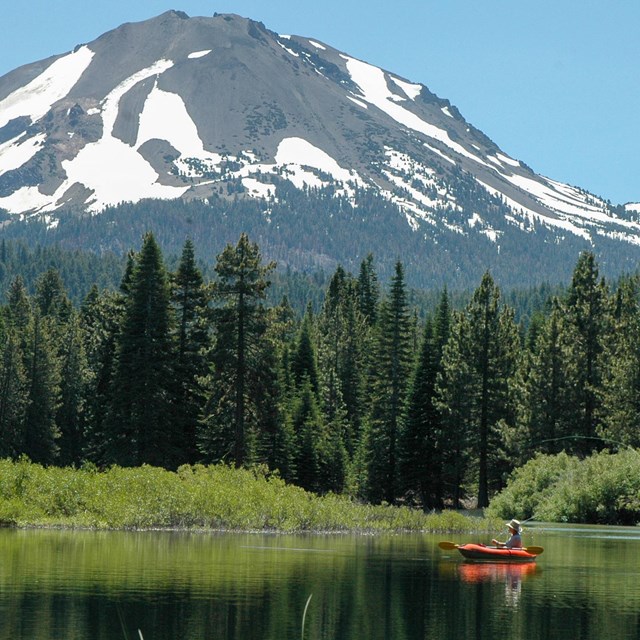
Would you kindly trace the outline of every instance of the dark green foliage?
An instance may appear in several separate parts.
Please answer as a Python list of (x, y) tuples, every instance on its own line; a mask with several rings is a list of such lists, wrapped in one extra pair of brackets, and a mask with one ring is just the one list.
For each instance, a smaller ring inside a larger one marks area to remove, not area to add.
[(238, 467), (258, 455), (257, 446), (267, 433), (274, 430), (273, 414), (259, 411), (262, 401), (275, 406), (272, 388), (276, 381), (275, 358), (267, 333), (267, 313), (262, 303), (269, 283), (267, 277), (276, 265), (271, 263), (264, 265), (257, 245), (250, 242), (246, 234), (242, 234), (236, 246), (228, 245), (218, 257), (216, 266), (217, 280), (213, 289), (214, 299), (222, 305), (214, 310), (215, 341), (211, 356), (212, 366), (209, 388), (212, 395), (207, 404), (206, 415), (199, 432), (200, 449), (207, 460), (232, 460)]
[(475, 444), (478, 454), (478, 507), (486, 507), (489, 502), (489, 485), (499, 487), (505, 462), (503, 452), (504, 426), (515, 424), (510, 389), (515, 372), (518, 344), (518, 336), (513, 319), (507, 310), (501, 309), (499, 303), (500, 293), (490, 275), (486, 273), (467, 310), (470, 330), (469, 364), (475, 370), (477, 383), (472, 389), (474, 410), (471, 418), (474, 428)]
[(382, 303), (380, 311), (380, 322), (377, 332), (372, 379), (371, 409), (369, 418), (370, 428), (368, 447), (368, 496), (374, 502), (385, 500), (390, 503), (394, 502), (397, 495), (398, 471), (398, 439), (400, 422), (405, 400), (409, 375), (412, 364), (411, 337), (411, 323), (406, 296), (406, 286), (404, 280), (404, 270), (401, 263), (397, 263), (395, 276), (392, 280), (388, 297)]
[(566, 349), (561, 340), (562, 322), (562, 313), (560, 309), (560, 302), (556, 300), (549, 315), (545, 320), (533, 325), (528, 337), (528, 348), (525, 353), (525, 364), (522, 368), (521, 374), (524, 379), (520, 401), (520, 419), (525, 435), (524, 442), (525, 450), (520, 458), (525, 457), (532, 451), (538, 451), (546, 453), (556, 453), (564, 449), (566, 445), (565, 436), (569, 435), (566, 431), (571, 422), (567, 386), (568, 382), (565, 375)]
[(116, 354), (111, 394), (111, 410), (108, 419), (108, 446), (106, 457), (111, 462), (127, 466), (145, 464), (173, 467), (179, 462), (173, 447), (174, 439), (171, 408), (174, 398), (172, 367), (175, 355), (171, 338), (172, 322), (169, 281), (160, 250), (152, 234), (147, 234), (131, 275), (130, 289), (125, 305), (122, 327), (117, 339)]
[(24, 449), (26, 407), (28, 399), (27, 394), (27, 378), (22, 357), (20, 342), (15, 331), (12, 330), (6, 335), (0, 356), (0, 457), (17, 458)]
[[(508, 430), (515, 426), (515, 406), (513, 394), (519, 345), (519, 336), (511, 312), (500, 305), (500, 293), (491, 276), (487, 272), (463, 315), (458, 315), (443, 357), (443, 373), (439, 381), (439, 401), (447, 429), (453, 430), (452, 437), (457, 458), (453, 461), (454, 483), (460, 483), (468, 460), (475, 460), (474, 474), (478, 487), (478, 507), (487, 506), (491, 489), (500, 488), (504, 474), (509, 470), (506, 447)], [(460, 491), (458, 487), (454, 495), (455, 501), (459, 499)]]
[(110, 446), (107, 434), (107, 418), (112, 402), (114, 390), (112, 384), (115, 369), (117, 345), (124, 311), (124, 301), (119, 295), (112, 292), (99, 293), (98, 288), (94, 286), (82, 304), (80, 314), (83, 330), (84, 348), (89, 372), (87, 378), (85, 411), (86, 415), (83, 443), (84, 448), (83, 457), (97, 463), (106, 463), (110, 461), (106, 450)]
[(607, 331), (606, 305), (607, 291), (604, 281), (600, 280), (594, 254), (590, 253), (582, 253), (575, 268), (571, 284), (567, 293), (564, 314), (567, 355), (565, 374), (567, 376), (572, 427), (570, 435), (577, 436), (568, 448), (574, 452), (585, 455), (595, 446), (591, 439), (596, 436), (599, 424), (598, 413), (600, 404), (597, 392), (601, 382), (602, 374), (600, 357), (602, 353), (604, 337)]
[(313, 315), (312, 310), (308, 308), (303, 319), (296, 343), (295, 350), (292, 355), (291, 362), (291, 370), (294, 384), (299, 388), (305, 380), (308, 380), (314, 393), (318, 394), (318, 376), (315, 349), (313, 345), (314, 342), (312, 334), (313, 330)]
[(417, 494), (424, 508), (441, 508), (444, 504), (444, 488), (443, 484), (445, 461), (449, 443), (445, 436), (442, 417), (437, 406), (436, 388), (438, 377), (442, 375), (442, 361), (444, 348), (449, 339), (450, 327), (450, 316), (448, 295), (445, 290), (435, 317), (427, 320), (424, 331), (421, 350), (410, 382), (406, 412), (402, 428), (399, 448), (400, 452), (401, 488), (404, 492), (411, 492)]
[(50, 464), (54, 462), (58, 453), (57, 440), (60, 434), (55, 419), (60, 397), (60, 371), (54, 341), (55, 332), (52, 319), (43, 317), (36, 310), (25, 332), (25, 347), (24, 358), (26, 374), (27, 398), (23, 451), (31, 460), (45, 464)]
[(84, 457), (84, 436), (86, 420), (87, 387), (89, 383), (89, 374), (83, 339), (83, 331), (77, 313), (73, 313), (61, 333), (61, 339), (59, 349), (60, 373), (60, 401), (56, 416), (56, 423), (60, 431), (60, 438), (58, 442), (60, 450), (59, 463), (65, 465), (80, 465)]
[(599, 386), (600, 414), (601, 422), (597, 428), (598, 436), (602, 437), (607, 447), (614, 448), (622, 446), (640, 447), (640, 431), (637, 427), (640, 423), (640, 306), (638, 277), (622, 280), (615, 295), (611, 321), (612, 330), (604, 348), (601, 360), (603, 375), (603, 384)]
[(208, 364), (206, 358), (210, 342), (208, 329), (209, 297), (202, 275), (196, 265), (193, 244), (189, 239), (185, 244), (179, 266), (172, 283), (172, 300), (176, 315), (176, 360), (174, 364), (174, 405), (172, 410), (175, 445), (179, 459), (183, 462), (195, 463), (199, 458), (196, 441), (196, 427), (205, 398), (205, 391), (203, 382), (208, 370)]
[[(130, 252), (110, 286), (91, 286), (78, 310), (69, 300), (64, 260), (33, 273), (28, 260), (47, 252), (28, 249), (7, 241), (0, 243), (7, 264), (20, 264), (25, 277), (13, 272), (0, 313), (0, 456), (15, 458), (26, 455), (45, 464), (152, 465), (173, 469), (186, 462), (226, 460), (238, 465), (265, 464), (285, 479), (320, 493), (344, 492), (376, 502), (401, 500), (427, 508), (487, 503), (504, 484), (510, 471), (536, 453), (576, 452), (583, 457), (605, 445), (614, 448), (640, 444), (636, 429), (640, 414), (640, 297), (637, 276), (621, 279), (610, 293), (600, 279), (593, 254), (582, 255), (568, 289), (545, 286), (503, 296), (487, 271), (474, 293), (418, 292), (407, 289), (403, 265), (398, 262), (387, 290), (379, 290), (371, 253), (363, 260), (357, 277), (339, 265), (329, 279), (323, 270), (314, 274), (276, 273), (245, 233), (220, 253), (213, 273), (196, 260), (194, 244), (186, 240), (170, 274), (154, 235), (147, 234), (139, 253)], [(279, 304), (270, 303), (270, 278), (276, 279)], [(601, 511), (587, 517), (613, 517)]]

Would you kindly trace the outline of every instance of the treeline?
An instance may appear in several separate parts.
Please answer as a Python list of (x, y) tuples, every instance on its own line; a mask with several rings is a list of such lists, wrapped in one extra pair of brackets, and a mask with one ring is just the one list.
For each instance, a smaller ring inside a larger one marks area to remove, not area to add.
[(463, 310), (453, 310), (447, 290), (440, 293), (436, 309), (421, 320), (410, 303), (403, 264), (398, 262), (387, 286), (380, 286), (372, 254), (362, 261), (357, 277), (338, 267), (331, 277), (319, 312), (310, 306), (300, 318), (285, 297), (277, 304), (265, 304), (275, 264), (264, 262), (259, 249), (244, 233), (217, 256), (212, 282), (206, 281), (197, 265), (192, 241), (185, 242), (177, 268), (170, 273), (154, 235), (146, 234), (139, 252), (130, 252), (118, 291), (94, 287), (77, 308), (70, 301), (59, 273), (53, 267), (41, 274), (31, 295), (19, 276), (12, 281), (0, 314), (0, 457), (26, 457), (45, 465), (153, 465), (173, 470), (186, 463), (225, 461), (239, 466), (265, 464), (287, 481), (320, 493), (347, 493), (375, 503), (400, 501), (428, 508), (457, 505), (472, 494), (481, 507), (503, 486), (509, 473), (538, 452), (586, 455), (610, 441), (637, 446), (640, 408), (640, 316), (637, 277), (623, 278), (612, 291), (600, 276), (593, 254), (581, 254), (569, 286), (531, 319), (525, 332), (487, 271)]
[[(495, 196), (490, 196), (470, 177), (460, 173), (453, 193), (457, 207), (434, 211), (435, 225), (415, 217), (416, 228), (408, 224), (405, 212), (371, 190), (357, 191), (354, 197), (338, 196), (332, 188), (298, 190), (285, 180), (277, 186), (277, 200), (258, 200), (238, 194), (230, 197), (213, 196), (207, 200), (148, 200), (109, 207), (98, 215), (69, 210), (56, 212), (56, 225), (52, 225), (50, 216), (31, 216), (24, 220), (8, 215), (1, 234), (8, 241), (24, 242), (27, 246), (50, 245), (75, 250), (79, 248), (101, 255), (109, 251), (121, 257), (129, 248), (137, 246), (145, 232), (152, 231), (167, 257), (180, 255), (185, 237), (197, 238), (197, 250), (207, 264), (228, 244), (236, 242), (241, 233), (246, 232), (260, 247), (265, 259), (277, 261), (280, 270), (315, 273), (321, 270), (331, 275), (339, 264), (350, 273), (357, 273), (361, 262), (370, 251), (376, 256), (376, 269), (382, 281), (387, 282), (393, 276), (396, 260), (401, 256), (409, 287), (422, 290), (447, 287), (451, 291), (472, 291), (476, 286), (487, 269), (504, 289), (526, 288), (546, 281), (554, 285), (569, 281), (578, 254), (586, 250), (594, 252), (609, 278), (635, 269), (638, 258), (637, 245), (600, 235), (594, 236), (593, 243), (582, 237), (566, 234), (560, 240), (554, 230), (542, 224), (533, 224), (526, 231), (513, 222), (510, 209)], [(479, 215), (485, 223), (469, 226)], [(490, 229), (495, 242), (486, 235)]]

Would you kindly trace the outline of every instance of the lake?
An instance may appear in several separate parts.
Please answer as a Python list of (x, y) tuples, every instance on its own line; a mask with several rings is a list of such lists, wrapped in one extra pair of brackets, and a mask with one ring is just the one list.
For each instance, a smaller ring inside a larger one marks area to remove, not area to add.
[(304, 616), (304, 638), (341, 640), (510, 639), (640, 639), (640, 528), (540, 525), (525, 528), (524, 543), (546, 548), (535, 564), (521, 565), (468, 563), (455, 551), (443, 551), (436, 546), (440, 540), (469, 541), (473, 536), (428, 535), (368, 536), (332, 535), (284, 536), (280, 535), (164, 532), (102, 532), (0, 529), (0, 639), (130, 639), (159, 640), (287, 640), (301, 639)]

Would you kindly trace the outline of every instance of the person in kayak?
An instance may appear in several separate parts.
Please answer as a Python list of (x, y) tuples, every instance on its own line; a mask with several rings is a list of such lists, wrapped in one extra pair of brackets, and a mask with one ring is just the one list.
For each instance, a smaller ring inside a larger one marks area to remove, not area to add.
[(505, 542), (501, 542), (495, 539), (491, 541), (497, 548), (522, 548), (521, 532), (522, 528), (520, 523), (517, 519), (513, 519), (508, 523), (506, 525), (510, 533), (509, 539)]

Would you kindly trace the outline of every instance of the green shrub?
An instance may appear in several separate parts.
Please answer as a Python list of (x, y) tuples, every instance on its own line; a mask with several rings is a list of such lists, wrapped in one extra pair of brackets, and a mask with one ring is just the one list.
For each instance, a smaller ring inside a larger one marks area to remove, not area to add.
[(640, 453), (632, 448), (613, 454), (605, 450), (582, 460), (561, 453), (555, 456), (539, 455), (514, 473), (504, 490), (493, 499), (487, 511), (487, 516), (512, 517), (517, 513), (524, 519), (534, 517), (539, 521), (558, 522), (634, 525), (640, 523)]
[(263, 468), (237, 469), (225, 465), (205, 466), (201, 465), (183, 466), (176, 473), (153, 467), (125, 468), (114, 466), (100, 472), (90, 464), (79, 469), (44, 467), (24, 459), (16, 462), (0, 459), (0, 523), (21, 526), (56, 526), (129, 529), (174, 528), (244, 530), (270, 530), (286, 532), (319, 531), (393, 532), (398, 531), (490, 531), (494, 525), (478, 518), (469, 518), (457, 513), (428, 514), (405, 507), (361, 505), (346, 497), (331, 494), (321, 497), (285, 483), (282, 479)]

